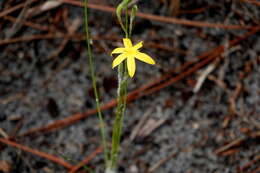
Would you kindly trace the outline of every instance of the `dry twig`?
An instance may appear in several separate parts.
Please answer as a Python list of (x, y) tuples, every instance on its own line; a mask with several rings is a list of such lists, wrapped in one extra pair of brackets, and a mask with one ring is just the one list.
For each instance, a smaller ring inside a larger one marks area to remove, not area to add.
[[(184, 19), (181, 19), (169, 17), (160, 16), (138, 12), (136, 15), (136, 16), (141, 18), (159, 22), (167, 23), (184, 25), (188, 26), (199, 27), (209, 27), (213, 28), (230, 29), (235, 29), (246, 30), (254, 28), (253, 26), (249, 26), (231, 25), (226, 25), (218, 23), (210, 23), (197, 21), (193, 21)], [(107, 6), (96, 4), (89, 3), (88, 6), (90, 8), (107, 12), (114, 13), (115, 13), (115, 8)], [(62, 1), (62, 2), (74, 5), (83, 7), (83, 3), (81, 1), (73, 0), (59, 0)], [(259, 26), (256, 27), (259, 28)]]
[(256, 139), (260, 137), (260, 131), (257, 131), (257, 132), (250, 134), (249, 135), (244, 137), (240, 137), (223, 146), (213, 152), (218, 155), (228, 151), (228, 150), (232, 150), (233, 147), (237, 147), (239, 146), (247, 140), (250, 139)]
[(151, 173), (155, 171), (162, 165), (174, 157), (178, 154), (178, 152), (174, 152), (172, 153), (168, 156), (167, 156), (164, 158), (163, 158), (157, 162), (157, 163), (150, 167), (148, 172)]
[(41, 31), (47, 31), (50, 29), (47, 27), (42, 25), (27, 21), (23, 20), (19, 20), (19, 21), (15, 18), (11, 16), (4, 16), (3, 18), (12, 22), (15, 22), (16, 21), (22, 24), (23, 25), (36, 29), (40, 30)]
[(6, 38), (9, 38), (13, 36), (18, 32), (22, 25), (21, 22), (23, 20), (27, 17), (27, 11), (29, 7), (29, 6), (32, 2), (32, 0), (26, 0), (23, 8), (16, 20), (13, 25), (11, 29), (9, 30), (8, 31), (6, 35)]
[(0, 142), (7, 145), (17, 148), (22, 150), (33, 154), (46, 159), (58, 164), (65, 167), (65, 168), (70, 169), (73, 167), (72, 165), (57, 157), (40, 151), (33, 149), (23, 145), (17, 143), (13, 141), (7, 140), (9, 139), (0, 138)]
[(75, 173), (81, 168), (88, 164), (90, 160), (92, 160), (95, 156), (103, 151), (102, 147), (98, 147), (97, 149), (84, 159), (78, 164), (70, 169), (69, 173)]

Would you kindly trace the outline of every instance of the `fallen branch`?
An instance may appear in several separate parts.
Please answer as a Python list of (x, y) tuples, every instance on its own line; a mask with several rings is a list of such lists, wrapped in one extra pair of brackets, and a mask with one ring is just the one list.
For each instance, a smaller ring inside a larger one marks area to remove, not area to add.
[(9, 139), (0, 138), (0, 142), (7, 145), (14, 147), (19, 149), (33, 154), (40, 157), (44, 158), (60, 165), (63, 166), (68, 169), (72, 169), (73, 167), (72, 165), (57, 157), (40, 151), (33, 149), (23, 145), (17, 143), (13, 141), (7, 140)]
[[(221, 28), (222, 29), (233, 29), (248, 30), (253, 28), (253, 26), (232, 25), (226, 25), (218, 23), (211, 23), (198, 21), (194, 21), (183, 19), (181, 19), (170, 17), (161, 16), (150, 14), (138, 12), (136, 15), (136, 16), (141, 18), (159, 22), (167, 23), (184, 25), (188, 26), (199, 27)], [(88, 6), (90, 8), (102, 11), (113, 13), (115, 13), (115, 8), (107, 6), (96, 4), (89, 3)], [(83, 7), (84, 5), (81, 1), (73, 0), (59, 0), (62, 2), (73, 5)]]
[(47, 31), (50, 29), (46, 26), (43, 26), (35, 23), (23, 20), (19, 20), (19, 21), (15, 18), (11, 16), (4, 16), (3, 18), (6, 20), (8, 20), (12, 22), (15, 22), (16, 21), (22, 24), (23, 25), (36, 29), (40, 30), (41, 31)]
[(0, 13), (0, 18), (5, 16), (17, 10), (22, 8), (27, 5), (29, 5), (34, 2), (39, 1), (37, 0), (32, 0), (30, 3), (26, 4), (26, 2), (24, 2), (15, 6), (12, 7), (5, 10)]
[(98, 147), (97, 149), (84, 159), (78, 164), (70, 169), (69, 173), (75, 173), (81, 168), (88, 164), (90, 160), (92, 160), (95, 156), (103, 151), (102, 147)]

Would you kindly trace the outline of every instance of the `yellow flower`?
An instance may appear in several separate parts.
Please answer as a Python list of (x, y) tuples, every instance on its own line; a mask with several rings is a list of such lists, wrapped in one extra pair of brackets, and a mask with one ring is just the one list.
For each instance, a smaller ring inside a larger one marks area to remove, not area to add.
[(127, 59), (127, 67), (129, 76), (132, 77), (134, 76), (136, 68), (135, 62), (135, 58), (141, 61), (145, 62), (149, 64), (155, 64), (155, 62), (151, 57), (144, 53), (142, 53), (138, 50), (143, 46), (142, 41), (137, 44), (133, 46), (131, 40), (127, 38), (125, 38), (123, 39), (124, 47), (117, 48), (115, 49), (111, 52), (111, 57), (113, 53), (114, 54), (121, 54), (115, 58), (112, 64), (112, 68), (116, 67), (118, 65), (126, 59)]

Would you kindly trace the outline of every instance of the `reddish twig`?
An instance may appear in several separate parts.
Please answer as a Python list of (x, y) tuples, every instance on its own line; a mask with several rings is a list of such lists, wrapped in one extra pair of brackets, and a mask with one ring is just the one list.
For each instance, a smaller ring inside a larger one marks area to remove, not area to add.
[[(196, 64), (195, 64), (197, 62), (188, 62), (184, 64), (181, 68), (183, 72), (176, 76), (172, 77), (172, 76), (175, 72), (176, 71), (172, 70), (158, 79), (135, 90), (129, 93), (127, 97), (127, 101), (130, 102), (145, 95), (147, 95), (159, 90), (172, 84), (173, 83), (178, 81), (190, 75), (205, 65), (219, 56), (224, 50), (224, 46), (222, 45), (200, 56), (197, 57), (202, 60), (202, 61)], [(82, 114), (80, 113), (75, 114), (61, 120), (58, 120), (52, 123), (45, 126), (32, 129), (31, 129), (23, 134), (19, 135), (21, 136), (25, 136), (37, 133), (38, 132), (47, 132), (70, 125), (91, 115), (96, 113), (97, 112), (94, 108)], [(237, 44), (241, 41), (244, 40), (258, 31), (259, 30), (252, 30), (244, 35), (244, 36), (238, 38), (231, 41), (230, 42), (230, 47), (231, 47)], [(103, 106), (102, 105), (101, 110), (106, 110), (111, 108), (115, 106), (116, 102), (113, 98), (112, 100)], [(193, 65), (194, 63), (195, 65), (191, 67), (189, 66)]]
[(233, 147), (238, 146), (242, 143), (248, 138), (246, 137), (241, 137), (237, 139), (236, 139), (225, 145), (221, 147), (214, 151), (214, 153), (218, 155), (223, 153), (227, 151)]
[[(167, 23), (177, 24), (189, 26), (198, 27), (209, 27), (213, 28), (230, 29), (251, 29), (254, 27), (252, 26), (230, 25), (226, 25), (218, 23), (210, 23), (206, 22), (194, 21), (184, 19), (180, 19), (169, 17), (160, 16), (149, 14), (138, 12), (137, 15), (139, 17), (150, 20)], [(113, 13), (115, 13), (115, 8), (107, 6), (89, 3), (88, 6), (90, 8), (102, 11)], [(6, 15), (23, 7), (24, 5), (24, 3), (22, 3), (4, 11), (0, 13), (0, 17), (2, 17)], [(61, 0), (62, 2), (77, 6), (79, 6), (83, 7), (83, 3), (79, 1), (73, 0)], [(253, 1), (249, 1), (247, 0), (246, 2), (254, 3), (255, 4), (259, 2)], [(36, 1), (38, 0), (34, 0), (33, 2)]]
[[(189, 26), (198, 27), (209, 27), (213, 28), (230, 29), (243, 29), (241, 30), (247, 29), (251, 29), (254, 27), (250, 26), (232, 25), (226, 25), (218, 23), (210, 23), (206, 22), (194, 21), (184, 19), (180, 19), (169, 17), (161, 16), (139, 12), (135, 15), (141, 18), (156, 21), (166, 23), (177, 24)], [(96, 4), (89, 3), (88, 6), (90, 8), (102, 11), (113, 13), (115, 13), (115, 8), (107, 6)], [(77, 6), (79, 6), (83, 7), (84, 5), (81, 1), (73, 0), (61, 0), (62, 2)]]
[[(31, 129), (24, 133), (18, 136), (27, 136), (33, 134), (42, 132), (43, 133), (55, 130), (55, 129), (65, 127), (77, 122), (80, 120), (84, 119), (93, 114), (95, 114), (97, 113), (96, 109), (92, 109), (84, 113), (77, 113), (70, 116), (61, 120), (58, 120), (45, 126)], [(115, 106), (116, 104), (115, 100), (114, 99), (105, 105), (101, 107), (101, 110), (106, 110), (111, 108)]]
[[(37, 34), (28, 36), (18, 37), (1, 40), (0, 41), (0, 46), (8, 44), (10, 44), (22, 42), (28, 42), (37, 40), (50, 39), (59, 39), (59, 38), (75, 40), (77, 41), (81, 40), (85, 40), (85, 36), (82, 34), (75, 34), (63, 33), (57, 32), (59, 33), (53, 33), (41, 34)], [(106, 35), (105, 36), (101, 38), (97, 36), (98, 37), (92, 37), (93, 40), (107, 39)], [(107, 38), (110, 39), (112, 38), (110, 36), (110, 38)]]
[(180, 12), (178, 13), (183, 14), (195, 14), (204, 12), (208, 9), (215, 7), (216, 6), (211, 5), (207, 5), (209, 6), (206, 6), (199, 8), (188, 10), (184, 10), (186, 9), (180, 10)]
[(193, 21), (184, 19), (180, 19), (169, 17), (160, 16), (149, 14), (139, 12), (138, 14), (137, 12), (137, 16), (142, 18), (156, 21), (166, 23), (177, 24), (189, 26), (196, 27), (207, 27), (212, 28), (229, 29), (239, 29), (241, 30), (250, 29), (254, 28), (251, 26), (233, 25), (226, 25), (219, 23), (212, 23), (197, 21)]
[(40, 34), (24, 37), (20, 37), (12, 38), (8, 39), (0, 40), (0, 46), (7, 44), (15, 43), (20, 42), (26, 42), (35, 40), (46, 39), (60, 38), (69, 37), (64, 34), (59, 34), (50, 33), (46, 34)]
[(75, 173), (81, 168), (88, 164), (90, 160), (92, 160), (95, 156), (103, 151), (102, 147), (98, 147), (97, 149), (84, 159), (78, 164), (70, 169), (69, 173)]
[[(0, 18), (5, 16), (19, 9), (23, 8), (26, 4), (26, 2), (24, 2), (22, 3), (12, 7), (5, 10), (0, 13)], [(32, 0), (28, 5), (34, 2), (39, 1), (37, 0)]]
[[(176, 24), (184, 25), (188, 26), (199, 27), (208, 27), (226, 29), (251, 29), (254, 27), (252, 26), (230, 25), (226, 25), (218, 23), (212, 23), (196, 21), (192, 21), (184, 19), (180, 19), (169, 17), (160, 16), (149, 14), (139, 12), (138, 11), (137, 16), (145, 19), (152, 20), (160, 22)], [(113, 13), (115, 13), (115, 8), (107, 6), (89, 3), (88, 6), (90, 8), (102, 11)], [(6, 10), (1, 13), (0, 12), (0, 17), (2, 17), (6, 15), (23, 7), (24, 5), (24, 3), (18, 5)], [(83, 3), (81, 1), (71, 0), (61, 0), (62, 2), (77, 6), (79, 6), (83, 7)], [(33, 2), (36, 1), (38, 0), (34, 0)], [(252, 2), (256, 2), (254, 1), (249, 1)]]
[(25, 3), (20, 3), (22, 4), (19, 4), (10, 8), (5, 10), (0, 13), (0, 17), (2, 17), (8, 15), (9, 13), (13, 13), (12, 12), (17, 10), (25, 6)]
[(17, 148), (22, 150), (33, 154), (46, 159), (63, 166), (68, 169), (72, 169), (73, 167), (72, 165), (57, 157), (53, 155), (48, 154), (34, 149), (28, 147), (9, 140), (4, 138), (0, 138), (0, 142), (7, 145)]
[[(234, 149), (234, 147), (238, 147), (245, 143), (246, 140), (250, 140), (259, 138), (260, 136), (260, 131), (256, 131), (258, 132), (255, 132), (246, 136), (240, 137), (234, 140), (233, 140), (227, 144), (221, 147), (214, 151), (215, 154), (220, 155), (224, 153), (230, 152), (228, 151)], [(233, 153), (232, 151), (231, 153)]]
[[(20, 20), (22, 21), (18, 21), (19, 22), (23, 25), (36, 29), (40, 30), (41, 31), (48, 31), (49, 29), (48, 27), (37, 24), (32, 22), (26, 21)], [(11, 16), (4, 16), (3, 18), (12, 22), (13, 22), (17, 21), (16, 18), (15, 18)]]
[(27, 15), (27, 11), (29, 7), (29, 6), (32, 2), (32, 0), (25, 0), (24, 6), (23, 8), (17, 17), (11, 28), (7, 31), (6, 36), (6, 38), (9, 38), (15, 35), (19, 30), (22, 26), (22, 25), (21, 21), (26, 19)]

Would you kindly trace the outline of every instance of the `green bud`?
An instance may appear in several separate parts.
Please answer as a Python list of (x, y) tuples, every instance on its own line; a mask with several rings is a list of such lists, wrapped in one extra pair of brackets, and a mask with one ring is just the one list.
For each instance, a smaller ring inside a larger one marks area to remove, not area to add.
[(127, 30), (122, 21), (122, 10), (127, 9), (127, 7), (130, 1), (131, 3), (131, 0), (124, 0), (117, 6), (116, 11), (116, 13), (119, 23), (121, 27), (124, 31), (126, 34), (127, 32)]
[(130, 21), (130, 29), (129, 32), (131, 36), (133, 26), (133, 22), (135, 17), (138, 10), (138, 9), (137, 5), (134, 5), (131, 10)]

